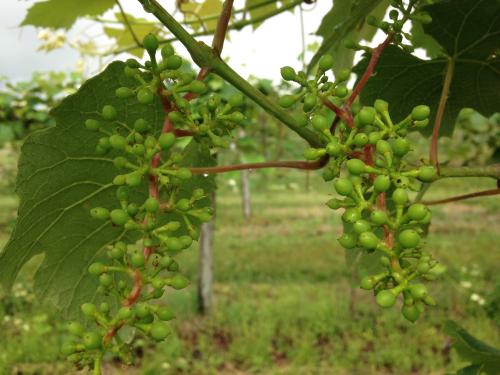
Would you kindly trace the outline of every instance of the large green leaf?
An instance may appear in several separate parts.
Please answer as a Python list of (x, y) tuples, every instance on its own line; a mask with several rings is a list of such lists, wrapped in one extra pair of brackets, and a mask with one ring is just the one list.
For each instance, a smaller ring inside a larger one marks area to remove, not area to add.
[[(368, 82), (361, 94), (361, 102), (371, 104), (375, 99), (380, 98), (389, 101), (394, 119), (401, 119), (407, 115), (416, 104), (428, 104), (435, 115), (441, 95), (444, 78), (447, 73), (451, 75), (452, 79), (441, 127), (441, 134), (448, 135), (452, 132), (458, 112), (465, 107), (470, 107), (487, 116), (500, 110), (500, 60), (494, 53), (500, 45), (500, 2), (496, 0), (456, 0), (439, 2), (424, 9), (432, 15), (433, 23), (424, 26), (425, 32), (440, 44), (447, 57), (428, 60), (422, 60), (396, 47), (389, 47), (383, 52), (376, 69), (376, 73)], [(366, 56), (356, 67), (355, 71), (360, 74), (365, 70), (370, 56)], [(430, 125), (425, 132), (432, 131)]]
[(364, 23), (365, 18), (371, 14), (380, 19), (383, 17), (389, 4), (389, 0), (335, 0), (331, 9), (323, 18), (316, 34), (323, 37), (322, 44), (311, 60), (309, 67), (309, 71), (315, 66), (321, 56), (328, 53), (334, 56), (334, 72), (346, 67), (350, 68), (354, 58), (354, 51), (343, 47), (342, 42), (347, 39), (351, 39), (356, 42), (363, 40), (371, 40), (377, 29)]
[(472, 364), (458, 371), (457, 374), (478, 374), (482, 373), (494, 375), (498, 373), (498, 369), (500, 369), (500, 350), (490, 346), (479, 340), (473, 336), (454, 321), (446, 321), (444, 328), (445, 333), (454, 338), (454, 342), (453, 347), (458, 353), (462, 359), (469, 361)]
[(69, 29), (75, 23), (78, 18), (86, 16), (93, 16), (101, 14), (113, 7), (117, 3), (113, 0), (46, 0), (48, 1), (37, 2), (28, 9), (28, 12), (21, 24), (22, 26), (31, 25), (36, 27), (59, 28)]
[[(116, 98), (114, 92), (120, 86), (133, 87), (136, 83), (122, 73), (126, 64), (115, 61), (102, 73), (86, 82), (77, 93), (67, 98), (53, 112), (57, 125), (29, 136), (23, 146), (19, 166), (17, 188), (20, 199), (17, 224), (6, 247), (0, 256), (0, 282), (7, 287), (11, 286), (22, 266), (35, 255), (43, 253), (45, 257), (35, 276), (35, 291), (39, 297), (51, 301), (69, 315), (75, 315), (81, 302), (96, 300), (96, 280), (87, 274), (87, 267), (103, 253), (102, 247), (124, 235), (122, 229), (91, 218), (88, 209), (98, 206), (117, 209), (118, 203), (115, 197), (116, 187), (110, 182), (118, 172), (111, 161), (117, 155), (96, 156), (95, 147), (100, 135), (86, 130), (83, 124), (87, 118), (96, 117), (96, 112), (106, 104), (112, 104), (118, 110), (120, 122), (129, 124), (142, 117), (154, 125), (156, 133), (160, 131), (163, 121), (163, 110), (159, 101), (147, 106), (141, 105), (133, 98), (125, 100)], [(211, 160), (208, 148), (193, 142), (184, 149), (186, 163), (200, 166)], [(211, 187), (207, 183), (210, 179), (200, 176), (185, 186), (184, 195), (189, 195), (192, 189), (201, 186), (209, 191)], [(141, 203), (146, 198), (148, 181), (144, 180), (141, 186), (134, 191), (130, 201)]]

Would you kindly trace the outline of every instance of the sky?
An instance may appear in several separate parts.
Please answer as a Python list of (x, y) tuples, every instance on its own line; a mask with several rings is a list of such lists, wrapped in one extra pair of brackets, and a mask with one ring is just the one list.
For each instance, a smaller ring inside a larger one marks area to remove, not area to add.
[[(300, 24), (300, 11), (294, 13), (286, 12), (263, 24), (255, 31), (249, 26), (240, 31), (232, 31), (230, 40), (224, 46), (223, 57), (231, 56), (230, 65), (245, 78), (251, 75), (263, 78), (279, 79), (279, 68), (289, 64), (297, 68), (301, 67), (298, 57), (302, 50), (302, 34)], [(71, 71), (76, 67), (80, 56), (75, 50), (67, 47), (48, 53), (38, 51), (41, 42), (37, 39), (38, 30), (33, 27), (18, 27), (33, 1), (2, 0), (0, 7), (0, 51), (0, 76), (6, 76), (15, 80), (28, 79), (34, 71), (61, 70)], [(319, 0), (315, 5), (304, 5), (303, 15), (304, 19), (306, 44), (322, 40), (313, 34), (324, 15), (331, 8), (332, 0)], [(149, 17), (136, 0), (121, 0), (126, 12), (142, 17)], [(89, 20), (79, 21), (68, 34), (69, 39), (74, 39), (83, 31), (88, 30), (92, 25)], [(99, 63), (95, 59), (87, 64), (88, 73), (97, 73)], [(160, 0), (167, 7), (172, 7), (173, 0)], [(234, 5), (238, 8), (244, 5), (244, 0), (236, 0)], [(177, 49), (183, 56), (188, 55), (180, 44)], [(200, 39), (209, 44), (211, 38)], [(117, 56), (117, 58), (125, 58), (128, 56)]]

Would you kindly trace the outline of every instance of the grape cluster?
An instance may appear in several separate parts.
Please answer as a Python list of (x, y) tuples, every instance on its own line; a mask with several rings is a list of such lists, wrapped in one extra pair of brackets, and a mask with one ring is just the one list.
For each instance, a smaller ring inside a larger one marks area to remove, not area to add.
[[(72, 322), (68, 327), (70, 338), (63, 348), (64, 354), (80, 368), (87, 366), (98, 369), (105, 352), (111, 352), (124, 363), (130, 363), (134, 360), (130, 347), (117, 332), (127, 325), (157, 341), (164, 340), (170, 333), (168, 321), (174, 318), (174, 312), (167, 306), (152, 302), (162, 297), (167, 288), (182, 289), (188, 286), (189, 280), (181, 274), (175, 256), (199, 238), (198, 223), (210, 221), (213, 209), (207, 204), (206, 193), (202, 188), (193, 189), (188, 197), (185, 193), (193, 176), (189, 168), (182, 167), (185, 155), (178, 151), (176, 131), (181, 131), (209, 147), (226, 146), (225, 138), (231, 129), (244, 121), (244, 115), (236, 109), (244, 103), (241, 95), (233, 95), (228, 102), (217, 95), (207, 96), (207, 85), (182, 68), (183, 62), (170, 45), (165, 45), (161, 50), (162, 61), (157, 61), (158, 40), (151, 33), (142, 42), (151, 59), (143, 65), (134, 59), (127, 60), (124, 74), (138, 82), (134, 87), (119, 87), (115, 93), (117, 98), (134, 101), (146, 106), (160, 98), (168, 114), (169, 127), (159, 134), (157, 125), (140, 118), (132, 124), (123, 123), (116, 108), (107, 104), (92, 118), (87, 119), (84, 124), (87, 129), (102, 134), (96, 145), (96, 154), (116, 156), (112, 159), (118, 172), (113, 179), (116, 190), (116, 201), (108, 207), (94, 207), (89, 211), (92, 218), (123, 229), (124, 235), (117, 241), (106, 247), (107, 261), (92, 263), (87, 271), (99, 280), (98, 292), (112, 299), (97, 306), (91, 303), (81, 304), (81, 310), (94, 328), (86, 328), (78, 322)], [(138, 202), (132, 190), (149, 182), (149, 195)]]
[(411, 202), (409, 192), (419, 190), (422, 182), (432, 182), (437, 176), (437, 170), (431, 165), (410, 166), (405, 161), (405, 156), (412, 150), (409, 141), (405, 138), (409, 131), (425, 127), (429, 122), (430, 108), (424, 105), (416, 106), (407, 117), (396, 123), (391, 119), (388, 103), (377, 99), (372, 106), (353, 105), (337, 125), (332, 127), (332, 117), (327, 109), (329, 100), (341, 109), (349, 92), (341, 83), (349, 78), (349, 71), (340, 71), (333, 82), (329, 82), (326, 72), (332, 67), (332, 56), (324, 55), (320, 60), (315, 80), (306, 81), (302, 72), (296, 73), (290, 66), (281, 69), (283, 79), (296, 82), (301, 86), (296, 94), (283, 96), (279, 102), (281, 106), (289, 108), (301, 102), (302, 106), (303, 126), (309, 126), (326, 140), (323, 148), (310, 148), (305, 150), (304, 157), (309, 160), (329, 159), (323, 175), (326, 181), (334, 180), (335, 191), (342, 197), (329, 200), (326, 205), (334, 210), (343, 209), (344, 234), (337, 240), (347, 250), (362, 249), (367, 252), (380, 254), (380, 261), (385, 271), (378, 274), (365, 277), (361, 280), (361, 288), (375, 291), (377, 303), (384, 308), (394, 306), (399, 295), (403, 296), (402, 314), (407, 320), (416, 321), (426, 305), (435, 305), (424, 284), (417, 282), (418, 279), (432, 280), (443, 270), (429, 253), (423, 250), (422, 236), (431, 220), (431, 212), (424, 204)]

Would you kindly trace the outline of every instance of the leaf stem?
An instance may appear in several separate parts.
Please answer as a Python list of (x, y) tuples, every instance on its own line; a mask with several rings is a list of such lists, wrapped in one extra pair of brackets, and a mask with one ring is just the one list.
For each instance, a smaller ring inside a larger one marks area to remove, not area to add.
[(450, 197), (448, 198), (437, 200), (423, 201), (422, 203), (426, 205), (435, 205), (453, 202), (463, 200), (479, 197), (486, 196), (499, 195), (500, 193), (500, 188), (496, 188), (494, 189), (490, 189), (462, 195)]
[(449, 94), (451, 84), (454, 71), (455, 62), (454, 58), (450, 58), (447, 63), (447, 67), (441, 94), (434, 123), (431, 141), (429, 158), (431, 163), (439, 170), (438, 152), (438, 148), (439, 132), (441, 125), (444, 112)]
[(274, 168), (285, 168), (305, 170), (314, 170), (322, 168), (326, 163), (328, 159), (325, 157), (313, 162), (303, 161), (274, 161), (258, 163), (236, 164), (236, 165), (212, 167), (198, 168), (190, 168), (191, 172), (196, 175), (203, 174), (212, 174), (225, 173), (233, 171), (253, 169)]
[(125, 12), (119, 0), (115, 0), (116, 3), (119, 9), (120, 13), (123, 18), (124, 23), (126, 27), (129, 31), (133, 39), (137, 45), (137, 47), (142, 47), (142, 43), (141, 42), (134, 31), (126, 13)]

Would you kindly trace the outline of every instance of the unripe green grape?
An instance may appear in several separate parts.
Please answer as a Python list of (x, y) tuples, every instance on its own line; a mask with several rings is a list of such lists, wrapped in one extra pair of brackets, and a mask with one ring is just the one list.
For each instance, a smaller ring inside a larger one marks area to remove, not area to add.
[(334, 187), (338, 194), (345, 196), (347, 196), (351, 194), (353, 190), (353, 186), (351, 181), (349, 179), (345, 178), (339, 178), (334, 182)]
[(186, 168), (179, 168), (176, 173), (176, 177), (177, 177), (182, 180), (187, 180), (191, 178), (192, 177), (192, 173), (190, 169)]
[(126, 183), (126, 176), (124, 175), (116, 175), (113, 180), (113, 184), (118, 186), (122, 185)]
[(97, 131), (100, 127), (100, 122), (94, 119), (87, 119), (85, 122), (85, 127), (89, 130), (93, 131)]
[(342, 216), (342, 220), (345, 222), (349, 223), (353, 223), (360, 219), (361, 219), (361, 215), (359, 211), (355, 208), (350, 208), (346, 209)]
[(335, 156), (334, 157), (341, 155), (343, 153), (343, 149), (340, 143), (332, 141), (333, 142), (328, 143), (326, 147), (326, 153), (331, 156)]
[(176, 204), (176, 208), (181, 211), (187, 211), (191, 209), (191, 202), (187, 199), (180, 199)]
[(408, 217), (412, 220), (420, 221), (421, 220), (426, 216), (428, 211), (425, 205), (424, 205), (420, 203), (416, 203), (411, 205), (408, 209), (407, 213)]
[(355, 235), (349, 233), (344, 233), (340, 238), (339, 236), (338, 241), (343, 248), (350, 249), (356, 247), (357, 241), (357, 239)]
[(399, 12), (395, 9), (392, 9), (389, 13), (389, 18), (392, 20), (397, 20), (399, 16)]
[(109, 255), (112, 259), (116, 259), (117, 260), (122, 259), (124, 255), (124, 251), (122, 249), (115, 247), (114, 247), (109, 250)]
[(332, 56), (328, 54), (324, 54), (320, 59), (318, 63), (319, 69), (324, 72), (332, 68), (334, 60)]
[(372, 232), (367, 231), (369, 232), (363, 232), (359, 237), (359, 242), (362, 247), (368, 250), (371, 250), (376, 248), (379, 243), (380, 242), (378, 237)]
[(116, 225), (123, 226), (129, 219), (130, 218), (128, 214), (125, 210), (119, 209), (115, 209), (111, 211), (110, 216), (112, 222)]
[(161, 55), (164, 59), (174, 55), (175, 51), (171, 44), (166, 44), (162, 47), (161, 51)]
[(312, 125), (316, 130), (321, 131), (328, 129), (329, 129), (330, 125), (326, 117), (325, 117), (321, 115), (314, 115), (312, 118), (311, 123), (312, 121)]
[(388, 142), (384, 140), (379, 140), (376, 144), (376, 150), (379, 154), (392, 153), (392, 149), (389, 143), (390, 142)]
[(413, 323), (414, 322), (418, 319), (421, 313), (418, 308), (414, 305), (408, 305), (404, 304), (401, 311), (404, 318)]
[(128, 160), (124, 157), (119, 156), (119, 157), (114, 158), (113, 161), (114, 166), (118, 168), (119, 169), (124, 169), (128, 162)]
[(139, 119), (137, 119), (134, 123), (134, 128), (137, 132), (142, 133), (148, 130), (149, 130), (149, 125), (146, 120), (145, 120), (141, 118)]
[(161, 306), (157, 311), (157, 315), (159, 319), (163, 321), (167, 321), (171, 320), (175, 318), (175, 315), (173, 311), (169, 308), (165, 306)]
[(110, 145), (109, 138), (107, 137), (103, 137), (98, 140), (98, 147), (100, 147), (107, 150), (111, 147)]
[(181, 57), (176, 55), (171, 55), (173, 56), (169, 56), (166, 60), (166, 65), (167, 69), (172, 70), (176, 70), (180, 68), (182, 64), (182, 59)]
[(238, 112), (234, 112), (227, 116), (227, 119), (238, 124), (240, 124), (245, 120), (245, 116), (240, 112), (236, 111)]
[(185, 235), (180, 237), (179, 238), (179, 242), (180, 240), (183, 249), (189, 248), (192, 244), (193, 240), (190, 236)]
[(178, 272), (180, 268), (178, 263), (174, 261), (173, 261), (167, 266), (167, 270), (170, 272)]
[(135, 253), (130, 256), (130, 263), (133, 267), (138, 268), (140, 268), (144, 266), (145, 262), (144, 255), (140, 253)]
[(383, 225), (387, 223), (388, 219), (387, 213), (385, 211), (381, 210), (373, 210), (370, 215), (370, 219), (374, 224), (379, 225)]
[(143, 319), (147, 317), (150, 313), (150, 309), (149, 306), (145, 303), (139, 303), (135, 306), (134, 310), (135, 314), (138, 318)]
[(362, 126), (370, 125), (374, 123), (375, 119), (375, 111), (370, 107), (363, 107), (357, 115), (359, 123)]
[(126, 139), (122, 136), (117, 134), (114, 134), (109, 137), (109, 139), (110, 145), (115, 149), (120, 150), (124, 150), (127, 144), (127, 143)]
[(354, 232), (358, 234), (362, 234), (363, 233), (371, 230), (371, 226), (369, 222), (363, 219), (360, 219), (354, 223), (353, 228)]
[(410, 145), (408, 141), (406, 139), (402, 138), (399, 138), (395, 139), (391, 146), (393, 152), (395, 156), (401, 157), (407, 154), (410, 150)]
[(431, 267), (428, 262), (420, 262), (417, 267), (417, 271), (421, 274), (423, 274), (427, 273), (430, 269)]
[(156, 322), (152, 324), (149, 334), (156, 341), (161, 341), (165, 339), (170, 333), (170, 329), (168, 325), (164, 323), (158, 322)]
[(189, 90), (194, 93), (197, 94), (202, 94), (206, 92), (207, 91), (207, 87), (205, 83), (199, 80), (194, 80), (189, 86)]
[(110, 309), (110, 305), (106, 302), (104, 302), (100, 304), (99, 309), (102, 313), (106, 314), (109, 313)]
[(409, 289), (410, 289), (410, 292), (413, 297), (418, 300), (422, 299), (427, 296), (428, 291), (427, 290), (426, 286), (423, 284), (419, 283), (417, 284), (412, 284)]
[(395, 204), (398, 205), (402, 206), (406, 204), (409, 200), (407, 191), (398, 187), (397, 189), (395, 189), (392, 195), (392, 199)]
[(95, 315), (97, 311), (97, 310), (95, 305), (91, 303), (85, 303), (81, 305), (81, 310), (84, 315), (91, 317)]
[(408, 229), (404, 230), (399, 234), (398, 239), (401, 245), (405, 248), (412, 248), (416, 247), (419, 243), (420, 241), (420, 237), (418, 233), (415, 230), (411, 229)]
[(76, 347), (73, 343), (69, 342), (65, 342), (61, 347), (61, 353), (66, 356), (69, 356), (76, 352), (77, 348)]
[(126, 176), (126, 184), (129, 186), (133, 187), (138, 186), (141, 184), (142, 180), (142, 175), (139, 173), (131, 173), (127, 175)]
[(318, 149), (313, 148), (309, 148), (305, 150), (303, 154), (305, 159), (310, 160), (316, 160), (320, 158), (320, 153)]
[(286, 81), (290, 81), (295, 79), (297, 74), (293, 68), (289, 66), (285, 66), (280, 69), (280, 71), (282, 78)]
[(360, 282), (360, 286), (362, 289), (369, 290), (373, 289), (375, 286), (375, 284), (373, 278), (369, 276), (366, 276), (362, 278)]
[(420, 224), (425, 225), (429, 224), (430, 223), (432, 218), (432, 214), (430, 210), (427, 210), (426, 216), (424, 218), (420, 220)]
[(111, 121), (116, 119), (117, 117), (117, 111), (115, 107), (111, 105), (106, 105), (102, 108), (101, 113), (102, 117), (106, 120)]
[(304, 112), (308, 112), (310, 111), (315, 107), (317, 103), (317, 99), (316, 95), (312, 94), (306, 94), (303, 101), (303, 108)]
[(84, 333), (84, 328), (80, 323), (76, 322), (73, 322), (69, 323), (67, 328), (69, 333), (75, 336), (82, 336)]
[(123, 99), (129, 98), (130, 97), (134, 95), (134, 90), (131, 89), (127, 87), (121, 87), (117, 89), (116, 88), (115, 94), (118, 98)]
[(151, 89), (143, 87), (144, 88), (139, 89), (137, 93), (137, 100), (142, 104), (149, 104), (153, 102), (154, 98), (154, 94), (151, 90)]
[(343, 206), (343, 202), (341, 200), (334, 198), (333, 198), (326, 202), (326, 205), (330, 208), (335, 210)]
[(391, 184), (391, 182), (389, 176), (383, 175), (378, 175), (375, 179), (373, 184), (374, 188), (377, 192), (385, 192), (390, 188)]
[(337, 82), (340, 82), (348, 80), (350, 76), (351, 72), (349, 69), (345, 68), (343, 69), (342, 69), (337, 73), (336, 78), (335, 76)]
[(190, 283), (188, 279), (184, 276), (178, 274), (174, 276), (170, 279), (168, 284), (175, 289), (180, 290), (178, 289), (183, 289), (189, 285)]
[(105, 209), (107, 208), (99, 207), (95, 207), (90, 210), (90, 213), (93, 218), (100, 220), (107, 220), (109, 217), (109, 210)]
[(133, 312), (131, 308), (129, 307), (121, 307), (118, 311), (116, 315), (117, 318), (121, 320), (125, 320), (129, 319), (133, 316)]
[(376, 145), (378, 141), (382, 138), (382, 136), (380, 132), (371, 132), (368, 137), (369, 139), (369, 143), (373, 145)]
[(107, 287), (111, 285), (113, 281), (113, 280), (112, 276), (107, 273), (104, 273), (99, 276), (99, 283), (104, 286)]
[(169, 149), (171, 147), (175, 144), (176, 140), (176, 138), (174, 134), (169, 132), (170, 133), (165, 133), (161, 134), (159, 138), (158, 137), (158, 142), (161, 148), (165, 150)]
[(102, 337), (96, 332), (87, 332), (83, 337), (83, 344), (87, 350), (93, 350), (98, 349), (101, 347), (101, 343)]
[(88, 271), (91, 275), (96, 276), (100, 275), (101, 274), (106, 271), (106, 266), (103, 264), (99, 262), (94, 262), (96, 263), (92, 263), (88, 268)]
[(336, 97), (342, 98), (346, 97), (348, 95), (348, 91), (347, 87), (343, 86), (337, 86), (334, 93)]
[(376, 296), (376, 301), (378, 305), (384, 308), (388, 308), (393, 306), (395, 304), (396, 300), (396, 296), (389, 290), (381, 290)]
[(376, 99), (374, 103), (374, 107), (377, 112), (382, 113), (386, 111), (388, 111), (388, 103), (385, 101), (380, 99)]
[(354, 175), (359, 175), (365, 172), (366, 168), (365, 164), (362, 160), (358, 159), (351, 159), (347, 161), (346, 165), (349, 172)]
[(156, 198), (152, 197), (150, 197), (145, 201), (144, 205), (144, 209), (148, 212), (153, 213), (157, 211), (159, 207), (159, 202)]
[(233, 108), (240, 107), (244, 104), (244, 96), (241, 94), (232, 94), (228, 101), (229, 105)]
[(297, 100), (296, 97), (295, 97), (291, 95), (285, 95), (281, 97), (280, 97), (278, 101), (278, 103), (281, 107), (286, 108), (288, 108), (294, 105)]
[(364, 133), (357, 133), (353, 139), (353, 141), (354, 145), (358, 147), (362, 147), (366, 145), (368, 143), (369, 139), (368, 135)]
[(435, 167), (431, 166), (423, 166), (419, 168), (418, 179), (424, 182), (429, 182), (433, 181), (436, 177), (437, 175), (437, 171)]
[(154, 53), (157, 49), (159, 45), (159, 42), (157, 38), (154, 34), (150, 33), (144, 37), (143, 41), (143, 45), (144, 47), (149, 53), (154, 54)]
[(414, 121), (422, 121), (428, 118), (430, 114), (430, 109), (428, 106), (424, 105), (419, 105), (415, 107), (414, 107), (411, 113), (411, 116)]
[(175, 237), (169, 237), (166, 241), (165, 246), (166, 244), (167, 249), (173, 252), (176, 252), (181, 250), (183, 246), (179, 239)]
[(199, 200), (205, 197), (205, 193), (203, 189), (199, 188), (198, 188), (194, 190), (192, 194), (192, 198), (195, 200)]
[(145, 146), (138, 143), (136, 143), (136, 144), (132, 146), (132, 152), (134, 155), (141, 156), (145, 154), (146, 152), (146, 147), (143, 147)]
[[(429, 123), (429, 119), (424, 119), (426, 120), (419, 121), (415, 121), (414, 123), (414, 127), (419, 128), (425, 128)], [(403, 129), (398, 132), (398, 133), (402, 135), (403, 135), (402, 132), (407, 130)]]

